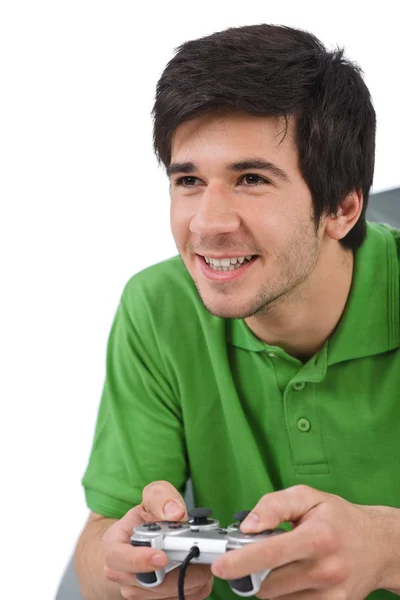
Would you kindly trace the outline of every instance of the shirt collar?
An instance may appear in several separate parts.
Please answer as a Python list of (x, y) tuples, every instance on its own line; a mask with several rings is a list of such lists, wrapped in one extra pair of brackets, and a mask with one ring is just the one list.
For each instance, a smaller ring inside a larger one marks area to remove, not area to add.
[(399, 271), (397, 249), (391, 229), (387, 225), (367, 223), (367, 238), (355, 254), (353, 281), (350, 294), (344, 312), (337, 328), (328, 342), (328, 365), (352, 359), (375, 355), (392, 350), (400, 346), (399, 324)]
[[(367, 237), (355, 254), (352, 286), (345, 309), (336, 330), (324, 346), (324, 352), (328, 365), (348, 360), (377, 354), (398, 348), (400, 344), (399, 319), (399, 272), (397, 250), (391, 229), (387, 225), (367, 223)], [(243, 319), (231, 319), (228, 328), (228, 341), (234, 346), (256, 352), (276, 349), (257, 338), (249, 328)]]

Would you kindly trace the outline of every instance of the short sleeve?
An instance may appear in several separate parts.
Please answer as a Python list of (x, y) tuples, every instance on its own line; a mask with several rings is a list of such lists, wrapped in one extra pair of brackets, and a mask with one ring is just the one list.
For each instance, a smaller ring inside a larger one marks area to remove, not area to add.
[(143, 488), (152, 481), (167, 480), (182, 493), (188, 476), (187, 462), (180, 405), (165, 373), (160, 346), (157, 342), (157, 335), (151, 327), (151, 320), (147, 324), (145, 311), (139, 311), (136, 323), (133, 309), (128, 310), (122, 297), (111, 328), (107, 347), (106, 374), (88, 466), (82, 480), (87, 504), (90, 510), (108, 517), (120, 518), (131, 508), (141, 502)]

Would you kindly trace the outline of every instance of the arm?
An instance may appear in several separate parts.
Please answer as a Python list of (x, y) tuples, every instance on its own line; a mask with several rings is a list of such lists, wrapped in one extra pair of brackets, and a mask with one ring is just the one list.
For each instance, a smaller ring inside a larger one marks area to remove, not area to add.
[(112, 518), (120, 518), (140, 502), (143, 488), (152, 481), (167, 480), (177, 489), (183, 490), (188, 476), (188, 468), (180, 403), (176, 392), (170, 385), (171, 376), (164, 369), (163, 358), (159, 351), (156, 334), (149, 323), (149, 319), (140, 312), (141, 306), (139, 300), (126, 302), (123, 297), (116, 313), (110, 334), (107, 349), (106, 374), (89, 461), (82, 481), (85, 491), (87, 506), (93, 512)]
[[(148, 303), (141, 301), (140, 293), (136, 293), (125, 301), (123, 297), (116, 313), (109, 338), (107, 357), (107, 371), (89, 463), (83, 478), (87, 504), (92, 513), (80, 537), (75, 554), (75, 561), (79, 584), (85, 600), (117, 600), (121, 598), (119, 581), (111, 579), (114, 575), (107, 570), (107, 558), (104, 551), (104, 538), (113, 540), (113, 526), (118, 530), (127, 513), (140, 504), (143, 490), (150, 482), (167, 479), (177, 489), (183, 489), (187, 478), (187, 467), (182, 422), (179, 403), (164, 370), (162, 357), (159, 353), (156, 334), (150, 325)], [(132, 555), (127, 532), (125, 554)], [(116, 571), (124, 571), (123, 566)]]
[(96, 600), (106, 598), (109, 600), (121, 600), (120, 586), (116, 583), (110, 581), (105, 577), (104, 570), (104, 557), (101, 545), (102, 537), (111, 525), (116, 522), (116, 519), (106, 518), (95, 513), (91, 513), (87, 523), (81, 534), (76, 547), (74, 557), (75, 568), (80, 589), (82, 595), (85, 600)]
[(381, 513), (382, 535), (385, 541), (383, 547), (386, 551), (386, 558), (385, 563), (386, 567), (384, 570), (381, 587), (395, 594), (400, 596), (400, 509), (389, 507), (374, 507)]

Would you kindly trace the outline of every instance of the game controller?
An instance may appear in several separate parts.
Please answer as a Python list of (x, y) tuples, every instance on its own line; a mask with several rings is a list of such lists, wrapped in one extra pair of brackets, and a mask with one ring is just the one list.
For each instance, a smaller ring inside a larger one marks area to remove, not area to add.
[[(250, 543), (254, 543), (285, 532), (283, 529), (267, 530), (257, 534), (246, 535), (240, 531), (240, 524), (251, 511), (242, 511), (234, 515), (236, 522), (226, 528), (221, 528), (219, 521), (211, 518), (212, 510), (205, 508), (195, 508), (188, 511), (189, 522), (158, 521), (153, 523), (145, 523), (135, 527), (129, 542), (135, 547), (146, 546), (163, 550), (168, 556), (167, 566), (154, 572), (136, 574), (138, 582), (144, 587), (154, 587), (160, 585), (168, 572), (180, 566), (194, 546), (198, 548), (199, 552), (198, 556), (192, 559), (191, 564), (211, 564), (220, 556), (228, 551), (241, 548)], [(237, 579), (230, 580), (229, 584), (233, 592), (240, 596), (252, 596), (258, 593), (262, 583), (272, 570), (268, 569)]]

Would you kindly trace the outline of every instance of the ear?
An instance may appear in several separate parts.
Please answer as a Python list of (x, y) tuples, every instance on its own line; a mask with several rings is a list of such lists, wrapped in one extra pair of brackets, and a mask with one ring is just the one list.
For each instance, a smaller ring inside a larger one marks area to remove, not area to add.
[(363, 195), (361, 190), (358, 191), (354, 190), (340, 202), (336, 215), (327, 216), (325, 230), (330, 239), (340, 240), (346, 236), (359, 219), (363, 204)]

